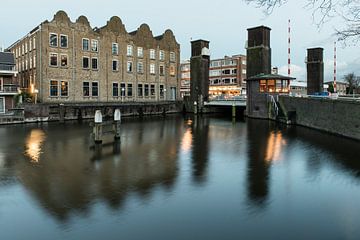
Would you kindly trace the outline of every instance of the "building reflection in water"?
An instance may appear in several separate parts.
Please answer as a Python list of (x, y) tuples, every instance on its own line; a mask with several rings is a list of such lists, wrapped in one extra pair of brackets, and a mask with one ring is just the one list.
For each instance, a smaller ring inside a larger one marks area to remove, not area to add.
[[(154, 121), (150, 119), (145, 123), (132, 122), (123, 124), (121, 141), (118, 145), (112, 143), (100, 149), (89, 149), (91, 144), (88, 140), (89, 129), (88, 124), (74, 126), (68, 131), (63, 131), (63, 126), (54, 124), (47, 132), (45, 145), (45, 133), (41, 130), (32, 130), (25, 142), (26, 148), (24, 155), (34, 161), (41, 161), (41, 168), (31, 168), (24, 162), (20, 162), (16, 166), (23, 185), (40, 204), (43, 208), (57, 219), (65, 223), (72, 214), (87, 216), (92, 203), (100, 201), (105, 203), (112, 208), (118, 209), (122, 207), (129, 195), (139, 197), (146, 202), (155, 191), (172, 191), (178, 172), (178, 155), (183, 130), (182, 119), (176, 119), (165, 121)], [(143, 129), (138, 127), (144, 125)]]
[(251, 205), (262, 207), (266, 207), (269, 193), (269, 183), (271, 162), (281, 160), (283, 155), (282, 151), (283, 147), (286, 143), (281, 132), (279, 131), (274, 132), (274, 123), (270, 123), (266, 121), (247, 121), (248, 129), (248, 160), (247, 183), (247, 189), (248, 193), (247, 195)]
[(193, 174), (193, 178), (195, 182), (202, 183), (206, 180), (207, 173), (209, 146), (209, 118), (204, 118), (200, 116), (194, 116), (191, 127), (192, 135), (192, 160)]
[(30, 133), (26, 140), (25, 147), (25, 155), (29, 158), (32, 163), (38, 163), (40, 159), (40, 155), (42, 154), (42, 146), (45, 140), (46, 136), (44, 131), (40, 129), (32, 129)]

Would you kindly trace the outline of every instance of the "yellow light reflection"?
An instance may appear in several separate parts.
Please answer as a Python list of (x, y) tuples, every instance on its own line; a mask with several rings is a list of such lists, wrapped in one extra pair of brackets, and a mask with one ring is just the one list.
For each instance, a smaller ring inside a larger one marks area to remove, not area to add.
[(26, 140), (26, 146), (25, 155), (28, 156), (33, 163), (38, 163), (40, 158), (42, 147), (42, 145), (46, 137), (44, 131), (43, 131), (39, 129), (33, 129), (30, 134)]
[(282, 154), (282, 148), (285, 144), (286, 146), (286, 142), (282, 137), (281, 131), (276, 133), (272, 132), (269, 137), (267, 147), (266, 155), (265, 160), (268, 161), (278, 161), (282, 159), (281, 152)]
[(183, 152), (187, 152), (191, 150), (192, 142), (192, 135), (191, 130), (189, 127), (184, 134), (184, 135), (181, 142), (181, 149)]

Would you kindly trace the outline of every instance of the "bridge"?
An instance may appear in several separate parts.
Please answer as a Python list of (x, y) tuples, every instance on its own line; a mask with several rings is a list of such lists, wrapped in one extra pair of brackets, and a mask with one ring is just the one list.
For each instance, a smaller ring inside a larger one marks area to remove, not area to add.
[(218, 96), (220, 97), (215, 97), (210, 99), (209, 101), (204, 103), (205, 106), (233, 106), (242, 107), (246, 107), (246, 96), (236, 96), (230, 97)]

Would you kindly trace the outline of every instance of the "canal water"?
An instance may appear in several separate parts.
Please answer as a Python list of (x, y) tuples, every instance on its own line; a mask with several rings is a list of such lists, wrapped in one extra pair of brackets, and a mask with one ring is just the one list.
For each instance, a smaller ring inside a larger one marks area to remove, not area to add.
[(227, 119), (215, 118), (196, 118), (174, 116), (165, 118), (126, 119), (122, 124), (121, 143), (113, 143), (110, 137), (105, 140), (102, 149), (94, 148), (89, 137), (89, 123), (68, 122), (64, 124), (52, 123), (6, 126), (0, 126), (0, 239), (229, 239), (360, 239), (360, 143), (355, 141), (300, 127), (279, 126), (272, 122), (257, 120), (250, 120), (233, 122)]

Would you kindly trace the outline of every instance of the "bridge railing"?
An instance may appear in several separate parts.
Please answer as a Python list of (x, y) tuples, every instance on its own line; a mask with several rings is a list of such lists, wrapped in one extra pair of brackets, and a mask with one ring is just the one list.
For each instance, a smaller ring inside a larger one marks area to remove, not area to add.
[(218, 95), (220, 96), (211, 96), (209, 97), (209, 101), (245, 101), (247, 99), (246, 95), (230, 96)]

